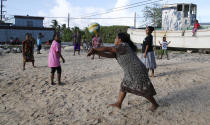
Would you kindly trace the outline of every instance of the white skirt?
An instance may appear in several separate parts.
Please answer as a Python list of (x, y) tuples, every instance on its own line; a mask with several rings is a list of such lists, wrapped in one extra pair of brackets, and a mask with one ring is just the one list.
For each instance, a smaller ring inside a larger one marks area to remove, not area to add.
[(144, 58), (144, 54), (142, 54), (141, 62), (142, 61), (143, 62), (147, 69), (155, 69), (157, 67), (156, 64), (155, 54), (154, 51), (150, 51), (152, 52), (148, 52), (146, 56), (146, 58)]

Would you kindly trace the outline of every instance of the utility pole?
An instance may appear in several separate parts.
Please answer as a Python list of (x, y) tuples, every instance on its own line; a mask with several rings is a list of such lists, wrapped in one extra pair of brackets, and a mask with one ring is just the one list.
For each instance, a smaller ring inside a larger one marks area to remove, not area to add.
[(136, 13), (135, 11), (134, 18), (134, 28), (136, 28)]
[(3, 0), (1, 0), (1, 22), (3, 18)]
[(1, 10), (0, 14), (0, 18), (2, 22), (3, 20), (3, 13), (6, 11), (3, 11), (3, 6), (4, 8), (3, 1), (8, 1), (6, 0), (1, 0), (1, 8), (0, 12)]
[(70, 14), (68, 12), (68, 29), (70, 26), (69, 27), (70, 24)]

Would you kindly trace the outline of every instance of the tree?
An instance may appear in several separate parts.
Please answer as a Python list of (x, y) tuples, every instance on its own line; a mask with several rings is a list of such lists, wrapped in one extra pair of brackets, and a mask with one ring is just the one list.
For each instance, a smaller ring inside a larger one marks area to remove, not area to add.
[(153, 4), (151, 7), (147, 6), (143, 9), (143, 13), (146, 24), (147, 23), (154, 26), (154, 27), (158, 27), (160, 28), (162, 24), (162, 9), (161, 5), (157, 4)]
[(52, 23), (51, 27), (57, 29), (58, 25), (58, 21), (56, 20), (52, 20), (51, 23)]

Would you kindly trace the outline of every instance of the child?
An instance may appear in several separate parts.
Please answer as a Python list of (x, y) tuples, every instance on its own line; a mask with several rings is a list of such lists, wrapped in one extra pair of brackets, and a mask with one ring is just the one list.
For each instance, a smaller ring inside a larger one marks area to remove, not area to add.
[(58, 84), (61, 85), (61, 73), (62, 71), (60, 63), (60, 58), (62, 59), (63, 63), (65, 63), (65, 59), (63, 57), (61, 53), (61, 46), (60, 35), (59, 33), (55, 33), (53, 37), (54, 39), (50, 48), (50, 50), (48, 58), (48, 67), (52, 68), (51, 69), (51, 83), (52, 85), (56, 85), (56, 83), (54, 83), (54, 75), (57, 70), (57, 72)]
[(159, 43), (161, 47), (161, 58), (159, 59), (162, 59), (162, 57), (165, 53), (167, 56), (168, 61), (169, 59), (168, 54), (167, 47), (171, 42), (172, 41), (167, 42), (166, 39), (165, 35), (163, 38), (163, 40), (160, 44), (160, 40)]
[(35, 62), (33, 53), (34, 49), (33, 50), (34, 46), (34, 43), (30, 40), (30, 36), (29, 33), (26, 33), (25, 38), (27, 39), (22, 42), (22, 47), (23, 61), (23, 70), (25, 70), (26, 61), (27, 62), (32, 62), (33, 67), (35, 68), (34, 63)]
[(149, 27), (146, 28), (146, 33), (147, 35), (143, 42), (142, 49), (142, 61), (145, 65), (149, 73), (149, 70), (152, 70), (152, 77), (155, 77), (154, 72), (155, 67), (156, 69), (156, 65), (155, 54), (153, 48), (153, 39), (152, 32), (154, 31), (154, 27), (149, 26)]
[(42, 38), (45, 37), (41, 34), (43, 33), (39, 33), (37, 39), (37, 54), (42, 54), (40, 53), (42, 46)]
[(200, 25), (198, 21), (199, 20), (195, 20), (194, 22), (194, 26), (193, 31), (192, 29), (193, 35), (191, 36), (195, 36), (195, 35), (197, 31), (200, 27)]
[(130, 39), (129, 35), (125, 33), (118, 33), (115, 40), (115, 46), (113, 47), (107, 47), (93, 48), (89, 51), (88, 56), (90, 56), (94, 54), (97, 54), (104, 57), (111, 58), (116, 58), (117, 61), (122, 68), (124, 72), (124, 77), (122, 82), (121, 83), (121, 87), (118, 100), (116, 103), (110, 105), (112, 106), (121, 109), (122, 104), (127, 92), (144, 97), (152, 103), (152, 107), (149, 109), (152, 111), (156, 110), (159, 106), (153, 96), (157, 94), (148, 76), (147, 70), (144, 64), (141, 62), (136, 53), (137, 52), (137, 48), (133, 42)]

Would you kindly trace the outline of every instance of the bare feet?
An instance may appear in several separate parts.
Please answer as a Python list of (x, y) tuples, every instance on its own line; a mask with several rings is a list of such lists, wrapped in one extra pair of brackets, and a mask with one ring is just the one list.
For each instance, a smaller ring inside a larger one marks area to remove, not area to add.
[(157, 105), (154, 105), (148, 109), (153, 112), (159, 107), (158, 103)]
[(110, 104), (110, 106), (120, 109), (121, 109), (121, 105), (116, 103), (112, 104)]
[(152, 78), (156, 77), (153, 73), (150, 77), (154, 77)]
[(56, 83), (55, 82), (51, 82), (51, 85), (56, 85)]

